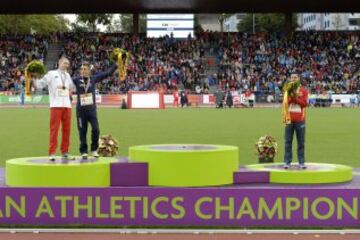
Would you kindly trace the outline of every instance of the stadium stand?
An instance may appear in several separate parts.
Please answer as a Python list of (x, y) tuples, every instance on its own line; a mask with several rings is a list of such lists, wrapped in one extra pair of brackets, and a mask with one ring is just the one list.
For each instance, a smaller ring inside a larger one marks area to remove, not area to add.
[[(143, 35), (138, 35), (118, 33), (114, 34), (96, 33), (69, 33), (47, 37), (41, 36), (16, 36), (8, 37), (0, 36), (0, 91), (15, 91), (15, 82), (22, 78), (24, 64), (29, 60), (36, 58), (45, 61), (49, 42), (58, 41), (64, 46), (59, 55), (68, 56), (72, 64), (70, 72), (74, 76), (78, 74), (77, 70), (83, 60), (91, 62), (93, 71), (102, 71), (110, 66), (109, 55), (115, 47), (123, 48), (131, 53), (131, 57), (126, 81), (119, 83), (116, 75), (104, 80), (98, 85), (99, 93), (110, 94), (124, 93), (130, 90), (141, 91), (161, 89), (170, 92), (174, 89), (187, 89), (194, 93), (205, 93), (212, 89), (233, 90), (244, 92), (248, 90), (258, 93), (281, 93), (281, 84), (291, 72), (298, 72), (312, 93), (319, 94), (326, 92), (337, 94), (356, 93), (360, 87), (360, 44), (358, 32), (296, 32), (289, 38), (282, 34), (272, 34), (260, 33), (256, 34), (234, 33), (202, 32), (194, 39), (174, 39), (170, 37), (155, 39), (147, 38)], [(208, 71), (214, 65), (216, 72)]]

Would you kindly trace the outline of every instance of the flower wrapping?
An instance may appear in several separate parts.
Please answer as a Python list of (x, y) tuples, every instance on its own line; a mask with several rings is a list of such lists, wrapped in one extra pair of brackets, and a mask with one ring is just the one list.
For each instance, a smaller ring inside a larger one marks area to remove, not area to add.
[(110, 55), (110, 62), (116, 62), (117, 66), (118, 64), (119, 74), (119, 79), (123, 82), (126, 78), (128, 65), (130, 57), (130, 53), (123, 49), (117, 48), (115, 48), (113, 52)]
[(284, 92), (283, 101), (282, 111), (283, 119), (283, 123), (287, 124), (291, 123), (290, 113), (289, 112), (288, 108), (289, 106), (288, 101), (288, 97), (296, 97), (298, 93), (298, 91), (301, 85), (300, 81), (292, 81), (285, 83), (285, 84), (283, 88)]

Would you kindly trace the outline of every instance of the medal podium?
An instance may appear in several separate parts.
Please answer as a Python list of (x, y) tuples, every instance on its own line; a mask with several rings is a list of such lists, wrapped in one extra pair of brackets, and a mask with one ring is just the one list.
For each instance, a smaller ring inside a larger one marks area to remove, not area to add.
[(241, 157), (237, 147), (216, 145), (182, 144), (169, 144), (167, 145), (156, 145), (134, 146), (129, 148), (129, 157), (91, 158), (87, 160), (64, 161), (59, 158), (53, 163), (43, 157), (11, 159), (6, 162), (6, 169), (0, 169), (0, 224), (15, 226), (19, 225), (38, 226), (93, 226), (176, 227), (182, 226), (207, 227), (316, 227), (360, 227), (358, 219), (358, 197), (360, 193), (360, 171), (347, 166), (321, 163), (307, 163), (308, 169), (300, 170), (295, 164), (288, 170), (282, 169), (282, 163), (264, 164), (257, 164), (240, 167)]

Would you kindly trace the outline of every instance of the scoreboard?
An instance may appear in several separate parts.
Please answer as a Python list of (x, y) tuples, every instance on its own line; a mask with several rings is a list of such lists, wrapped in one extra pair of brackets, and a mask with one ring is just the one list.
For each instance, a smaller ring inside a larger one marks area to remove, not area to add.
[(188, 38), (189, 36), (194, 37), (194, 14), (147, 14), (147, 37), (151, 38), (155, 38), (162, 37), (166, 35), (172, 36), (171, 35), (175, 38)]

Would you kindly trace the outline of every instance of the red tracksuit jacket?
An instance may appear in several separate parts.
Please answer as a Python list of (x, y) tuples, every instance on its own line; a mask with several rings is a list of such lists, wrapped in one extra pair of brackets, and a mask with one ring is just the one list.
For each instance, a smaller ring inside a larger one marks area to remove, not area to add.
[(300, 87), (299, 93), (297, 97), (296, 98), (288, 97), (289, 110), (291, 121), (292, 122), (296, 122), (305, 121), (305, 108), (307, 107), (308, 103), (308, 92), (304, 87)]

